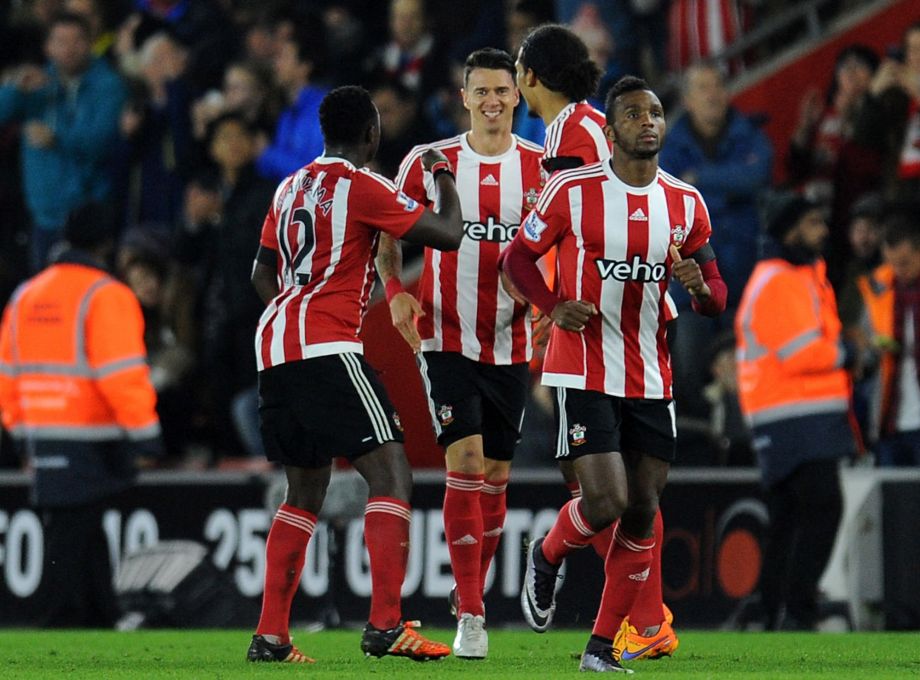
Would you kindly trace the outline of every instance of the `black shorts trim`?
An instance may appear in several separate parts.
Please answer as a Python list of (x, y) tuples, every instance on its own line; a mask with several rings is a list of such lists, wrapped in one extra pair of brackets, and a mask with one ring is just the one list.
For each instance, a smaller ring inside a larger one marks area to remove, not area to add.
[(425, 352), (416, 356), (426, 394), (433, 426), (439, 444), (446, 448), (463, 438), (474, 435), (482, 435), (484, 456), (491, 459), (506, 461), (511, 460), (520, 435), (530, 383), (530, 374), (528, 364), (495, 365), (478, 362), (455, 352)]
[(627, 451), (655, 457), (670, 463), (676, 459), (676, 419), (673, 401), (666, 399), (630, 399), (608, 395), (600, 392), (557, 387), (555, 407), (557, 426), (556, 459), (571, 460), (588, 454)]
[(286, 465), (315, 469), (329, 466), (335, 456), (354, 460), (386, 443), (403, 441), (398, 416), (375, 372), (360, 354), (342, 353), (286, 363), (262, 371), (259, 375), (259, 396), (260, 429), (268, 459)]

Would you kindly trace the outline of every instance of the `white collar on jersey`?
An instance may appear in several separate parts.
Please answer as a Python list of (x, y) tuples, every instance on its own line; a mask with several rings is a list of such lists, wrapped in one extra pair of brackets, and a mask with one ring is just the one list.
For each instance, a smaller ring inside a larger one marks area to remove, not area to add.
[(640, 195), (649, 193), (657, 187), (659, 177), (660, 169), (656, 172), (656, 176), (648, 185), (641, 187), (630, 185), (622, 181), (614, 172), (612, 168), (612, 159), (608, 159), (602, 162), (602, 166), (606, 175), (615, 186), (627, 193)]
[(578, 102), (571, 102), (562, 109), (560, 111), (550, 124), (546, 126), (547, 130), (555, 125), (562, 119), (566, 117), (571, 114), (574, 110), (575, 106), (579, 104), (586, 103), (586, 99)]
[(314, 161), (315, 163), (324, 164), (328, 164), (341, 163), (345, 165), (351, 169), (356, 169), (352, 163), (346, 159), (340, 157), (330, 156), (318, 156)]
[(497, 155), (491, 156), (482, 155), (475, 151), (468, 142), (468, 136), (470, 132), (460, 134), (460, 145), (465, 155), (469, 155), (478, 162), (487, 163), (500, 163), (513, 155), (517, 147), (518, 140), (512, 133), (511, 137), (511, 143), (508, 149)]

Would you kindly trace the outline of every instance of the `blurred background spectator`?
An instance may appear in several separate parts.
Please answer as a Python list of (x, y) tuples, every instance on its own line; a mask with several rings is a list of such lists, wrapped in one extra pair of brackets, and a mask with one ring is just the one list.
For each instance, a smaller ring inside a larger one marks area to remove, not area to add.
[(723, 74), (717, 66), (708, 62), (700, 62), (685, 70), (682, 86), (682, 99), (685, 111), (669, 128), (667, 140), (660, 153), (660, 165), (665, 171), (697, 187), (707, 205), (713, 229), (712, 244), (716, 254), (720, 271), (728, 289), (727, 307), (721, 316), (713, 319), (690, 313), (690, 298), (680, 285), (672, 285), (670, 291), (681, 313), (677, 321), (678, 330), (672, 347), (678, 408), (694, 415), (701, 415), (703, 400), (698, 398), (706, 381), (708, 366), (699, 360), (700, 349), (710, 346), (719, 331), (731, 328), (742, 290), (755, 264), (759, 249), (760, 222), (757, 199), (770, 186), (773, 155), (771, 143), (755, 122), (732, 107)]

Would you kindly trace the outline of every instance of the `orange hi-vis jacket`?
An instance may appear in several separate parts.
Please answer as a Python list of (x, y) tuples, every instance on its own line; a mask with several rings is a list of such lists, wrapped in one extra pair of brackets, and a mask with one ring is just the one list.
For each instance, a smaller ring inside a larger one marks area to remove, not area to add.
[[(881, 352), (879, 369), (875, 378), (877, 382), (874, 391), (870, 416), (869, 437), (876, 440), (882, 433), (883, 426), (889, 422), (893, 394), (894, 378), (897, 367), (897, 354), (889, 349), (895, 336), (894, 309), (895, 300), (894, 283), (894, 274), (890, 265), (883, 264), (869, 274), (861, 276), (856, 282), (864, 304), (864, 316), (863, 325), (870, 339), (883, 348)], [(882, 339), (890, 342), (877, 342)]]
[(72, 505), (91, 501), (128, 487), (134, 474), (132, 453), (159, 453), (160, 425), (155, 409), (156, 395), (149, 378), (143, 335), (144, 324), (140, 304), (129, 289), (106, 274), (78, 251), (73, 251), (19, 287), (6, 308), (0, 328), (0, 410), (5, 428), (25, 444), (36, 474), (35, 491), (39, 505)]
[(755, 268), (745, 288), (735, 321), (738, 355), (739, 394), (742, 411), (756, 433), (756, 427), (794, 418), (848, 412), (850, 391), (848, 377), (842, 366), (846, 355), (841, 340), (841, 328), (834, 293), (826, 277), (824, 260), (804, 265), (795, 265), (783, 259), (774, 258), (762, 261)]

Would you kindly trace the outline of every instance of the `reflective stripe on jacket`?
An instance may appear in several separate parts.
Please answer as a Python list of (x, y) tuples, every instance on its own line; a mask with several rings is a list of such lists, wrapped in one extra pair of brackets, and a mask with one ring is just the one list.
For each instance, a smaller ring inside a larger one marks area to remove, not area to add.
[(155, 409), (156, 395), (149, 378), (143, 335), (143, 319), (140, 306), (132, 291), (74, 252), (71, 260), (54, 264), (20, 286), (7, 306), (0, 329), (0, 409), (5, 427), (17, 438), (24, 441), (36, 472), (36, 494), (41, 504), (64, 505), (92, 500), (127, 486), (133, 474), (132, 452), (157, 450), (161, 429)]
[(738, 358), (739, 394), (743, 414), (753, 427), (796, 417), (847, 412), (849, 403), (849, 384), (847, 375), (842, 367), (845, 354), (841, 341), (841, 327), (833, 291), (827, 280), (823, 260), (809, 265), (795, 265), (783, 259), (775, 258), (759, 262), (744, 291), (736, 318), (736, 330)]

